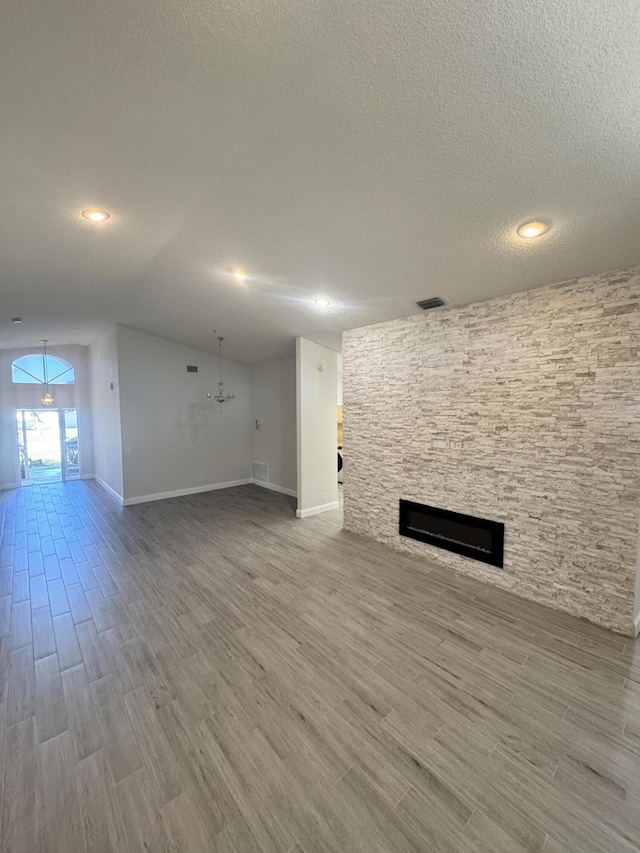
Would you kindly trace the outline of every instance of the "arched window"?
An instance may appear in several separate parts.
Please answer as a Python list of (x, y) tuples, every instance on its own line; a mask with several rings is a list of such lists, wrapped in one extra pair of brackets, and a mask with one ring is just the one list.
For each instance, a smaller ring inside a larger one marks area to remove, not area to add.
[[(41, 353), (34, 353), (16, 359), (12, 364), (12, 383), (17, 384), (45, 384), (45, 356)], [(73, 366), (62, 359), (48, 354), (46, 358), (46, 376), (49, 384), (65, 384), (70, 385), (75, 384), (75, 371)]]

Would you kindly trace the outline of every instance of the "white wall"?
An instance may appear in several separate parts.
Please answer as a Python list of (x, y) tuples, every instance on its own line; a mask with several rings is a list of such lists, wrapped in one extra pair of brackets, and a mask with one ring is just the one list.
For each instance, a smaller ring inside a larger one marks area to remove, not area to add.
[(303, 338), (297, 338), (296, 343), (297, 429), (297, 481), (298, 503), (297, 516), (303, 517), (339, 507), (338, 506), (336, 421), (337, 353)]
[[(226, 388), (238, 396), (221, 411), (206, 395), (208, 390), (214, 393), (218, 376), (217, 356), (122, 326), (117, 326), (117, 341), (125, 503), (151, 497), (164, 497), (172, 493), (186, 493), (222, 484), (249, 482), (251, 475), (252, 432), (250, 397), (250, 371), (249, 366), (225, 359), (223, 365)], [(199, 373), (187, 373), (187, 365), (198, 365)]]
[[(15, 408), (42, 408), (43, 387), (39, 384), (12, 384), (11, 363), (22, 355), (41, 352), (41, 345), (37, 342), (30, 348), (0, 350), (0, 487), (5, 488), (19, 487), (20, 483), (17, 454), (17, 433), (15, 415)], [(76, 385), (52, 385), (51, 390), (55, 398), (55, 408), (76, 408), (78, 412), (78, 421), (81, 477), (93, 476), (94, 470), (94, 460), (88, 348), (77, 345), (48, 347), (50, 354), (61, 358), (75, 366)]]
[(96, 477), (119, 497), (123, 497), (123, 472), (117, 354), (116, 328), (113, 327), (93, 343), (89, 349), (89, 358), (91, 377), (91, 397), (93, 417), (95, 470)]
[[(292, 358), (252, 365), (250, 369), (251, 387), (252, 460), (265, 463), (269, 466), (269, 484), (286, 493), (295, 495), (297, 487), (296, 399), (296, 360)], [(261, 427), (256, 430), (256, 419)]]

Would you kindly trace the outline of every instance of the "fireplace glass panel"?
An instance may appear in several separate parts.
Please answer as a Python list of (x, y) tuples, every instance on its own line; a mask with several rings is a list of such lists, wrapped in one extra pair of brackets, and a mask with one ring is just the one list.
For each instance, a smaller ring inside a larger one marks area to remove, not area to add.
[(427, 533), (447, 541), (471, 546), (491, 554), (491, 547), (492, 535), (491, 531), (474, 527), (449, 519), (439, 518), (427, 513), (420, 513), (413, 511), (409, 511), (407, 517), (407, 525), (410, 530)]
[(453, 512), (439, 508), (400, 499), (400, 534), (448, 550), (485, 562), (503, 568), (504, 527), (502, 523)]

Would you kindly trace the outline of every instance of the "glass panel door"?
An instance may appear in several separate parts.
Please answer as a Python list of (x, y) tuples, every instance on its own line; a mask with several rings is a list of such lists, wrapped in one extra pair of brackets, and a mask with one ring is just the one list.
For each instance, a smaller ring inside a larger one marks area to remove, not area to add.
[(57, 410), (45, 409), (26, 409), (16, 411), (18, 438), (18, 461), (22, 485), (51, 483), (61, 480), (62, 470), (60, 422)]
[(25, 410), (18, 410), (16, 413), (18, 436), (18, 452), (19, 456), (18, 461), (20, 472), (20, 482), (25, 484), (29, 479), (29, 467), (27, 445), (27, 438), (26, 431), (27, 429), (26, 414)]
[(60, 428), (62, 452), (63, 472), (63, 480), (80, 479), (79, 449), (78, 421), (76, 409), (60, 409)]

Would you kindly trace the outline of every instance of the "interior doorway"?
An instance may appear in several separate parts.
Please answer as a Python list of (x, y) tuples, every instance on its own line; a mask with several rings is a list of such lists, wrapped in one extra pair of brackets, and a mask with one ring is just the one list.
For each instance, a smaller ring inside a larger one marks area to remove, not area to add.
[(64, 481), (80, 478), (78, 421), (76, 409), (18, 409), (16, 413), (18, 448), (18, 462), (21, 485), (40, 484)]

